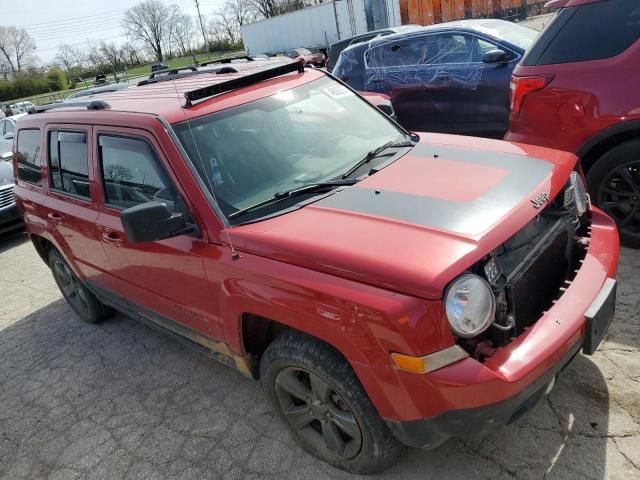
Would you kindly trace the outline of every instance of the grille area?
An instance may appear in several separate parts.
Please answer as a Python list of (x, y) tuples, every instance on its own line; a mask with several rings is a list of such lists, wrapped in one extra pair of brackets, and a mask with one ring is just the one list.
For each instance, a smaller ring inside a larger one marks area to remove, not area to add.
[(480, 336), (466, 340), (460, 339), (458, 343), (477, 359), (482, 360), (492, 355), (496, 348), (506, 345), (525, 332), (543, 316), (561, 296), (574, 279), (586, 255), (590, 234), (590, 217), (588, 212), (579, 218), (559, 202), (563, 195), (559, 195), (560, 199), (555, 201), (515, 235), (471, 269), (475, 274), (484, 275), (484, 266), (492, 256), (499, 266), (501, 274), (491, 285), (496, 299), (496, 315), (494, 324)]
[(13, 192), (13, 187), (8, 188), (0, 189), (0, 209), (5, 208), (11, 206), (15, 203), (15, 200)]

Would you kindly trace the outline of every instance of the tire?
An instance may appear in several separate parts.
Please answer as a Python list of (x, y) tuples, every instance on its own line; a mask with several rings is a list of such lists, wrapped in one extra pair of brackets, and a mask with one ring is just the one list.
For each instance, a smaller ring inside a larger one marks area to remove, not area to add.
[(636, 249), (640, 248), (640, 141), (636, 140), (618, 145), (601, 156), (589, 170), (587, 174), (587, 183), (592, 196), (592, 201), (614, 219), (618, 225), (622, 245)]
[(70, 268), (60, 253), (56, 250), (52, 249), (49, 255), (49, 265), (56, 283), (66, 301), (80, 319), (86, 323), (97, 323), (105, 319), (111, 314), (111, 310), (100, 302), (95, 295), (86, 288)]
[(260, 361), (260, 376), (263, 387), (276, 412), (298, 444), (312, 455), (338, 468), (352, 473), (369, 474), (383, 471), (397, 462), (405, 448), (395, 438), (375, 409), (351, 367), (339, 353), (331, 347), (308, 336), (292, 331), (287, 331), (270, 344)]

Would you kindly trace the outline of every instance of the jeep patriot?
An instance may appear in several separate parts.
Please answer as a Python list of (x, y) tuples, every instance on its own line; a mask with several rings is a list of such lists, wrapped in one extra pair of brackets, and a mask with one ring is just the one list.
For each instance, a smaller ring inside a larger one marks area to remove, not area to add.
[(484, 435), (520, 417), (551, 389), (558, 374), (578, 353), (592, 354), (606, 333), (614, 313), (619, 239), (614, 221), (590, 203), (574, 154), (521, 144), (451, 135), (409, 133), (330, 74), (284, 60), (240, 62), (154, 76), (134, 87), (78, 102), (39, 107), (17, 121), (13, 156), (17, 202), (35, 249), (48, 265), (64, 297), (81, 320), (98, 323), (115, 309), (183, 339), (261, 383), (275, 411), (301, 447), (327, 462), (351, 472), (372, 473), (396, 462), (404, 446), (433, 449), (451, 436)]

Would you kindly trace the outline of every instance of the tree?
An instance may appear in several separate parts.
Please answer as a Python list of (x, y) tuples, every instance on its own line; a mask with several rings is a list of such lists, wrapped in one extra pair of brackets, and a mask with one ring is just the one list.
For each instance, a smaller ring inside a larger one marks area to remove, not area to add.
[(164, 58), (163, 51), (163, 47), (170, 38), (173, 26), (172, 22), (174, 17), (173, 13), (175, 10), (168, 7), (160, 0), (145, 0), (125, 12), (123, 22), (123, 26), (127, 34), (131, 40), (140, 42), (152, 51), (158, 62), (162, 62)]
[(0, 26), (0, 53), (4, 59), (5, 63), (9, 65), (10, 69), (15, 73), (30, 65), (34, 61), (35, 42), (25, 29), (19, 29), (15, 27), (4, 27)]
[(87, 41), (86, 59), (90, 67), (97, 72), (102, 64), (106, 61), (105, 60), (99, 46), (95, 42)]
[(65, 68), (70, 78), (71, 75), (71, 70), (77, 63), (77, 59), (76, 52), (74, 51), (72, 46), (62, 43), (58, 48), (58, 52), (55, 58), (55, 60)]
[(109, 42), (101, 41), (99, 45), (99, 50), (103, 57), (106, 62), (112, 65), (117, 69), (122, 66), (123, 61), (122, 60), (123, 53), (121, 49), (118, 45), (113, 42)]
[(143, 58), (140, 53), (140, 48), (132, 42), (126, 42), (121, 46), (123, 58), (126, 65), (139, 65), (143, 63)]
[(184, 14), (177, 14), (174, 19), (173, 39), (182, 56), (186, 56), (191, 52), (196, 36), (196, 30), (192, 18)]

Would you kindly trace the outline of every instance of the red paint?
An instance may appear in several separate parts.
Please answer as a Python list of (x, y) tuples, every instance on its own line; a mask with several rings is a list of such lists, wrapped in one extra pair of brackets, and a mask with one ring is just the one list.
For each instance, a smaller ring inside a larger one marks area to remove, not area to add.
[[(524, 97), (519, 111), (511, 112), (510, 129), (506, 136), (506, 140), (539, 145), (571, 152), (578, 152), (589, 140), (610, 127), (640, 120), (640, 92), (637, 87), (640, 70), (640, 41), (636, 41), (633, 45), (621, 54), (607, 59), (560, 64), (516, 67), (513, 74), (515, 81), (524, 77), (552, 77), (551, 81), (543, 88)], [(595, 2), (574, 0), (567, 3), (566, 7)]]
[[(608, 277), (615, 277), (619, 244), (615, 226), (605, 214), (594, 211), (591, 243), (585, 263), (562, 299), (526, 333), (482, 364), (468, 359), (424, 376), (405, 372), (392, 367), (390, 352), (421, 356), (455, 345), (441, 302), (443, 289), (452, 279), (519, 230), (536, 215), (527, 198), (484, 231), (470, 237), (385, 219), (336, 211), (314, 205), (267, 220), (225, 230), (155, 114), (159, 114), (177, 122), (246, 102), (320, 77), (323, 73), (312, 71), (271, 80), (224, 95), (187, 110), (180, 109), (173, 93), (162, 103), (154, 95), (169, 91), (167, 84), (142, 88), (135, 93), (116, 93), (106, 96), (113, 109), (99, 112), (61, 111), (30, 115), (19, 120), (17, 128), (53, 128), (66, 126), (88, 128), (91, 202), (70, 201), (50, 190), (47, 180), (41, 189), (18, 180), (15, 191), (29, 233), (46, 239), (59, 249), (77, 274), (214, 339), (223, 341), (236, 353), (243, 354), (241, 315), (258, 314), (305, 332), (336, 347), (351, 364), (380, 414), (390, 419), (411, 420), (453, 409), (490, 404), (520, 391), (551, 366), (577, 341), (585, 327), (584, 313)], [(201, 237), (182, 236), (150, 244), (131, 245), (126, 241), (117, 212), (104, 205), (95, 140), (101, 131), (144, 138), (153, 146), (198, 225)], [(458, 158), (440, 158), (429, 167), (428, 159), (409, 155), (352, 188), (374, 189), (379, 186), (408, 193), (432, 189), (441, 197), (460, 202), (475, 198), (496, 185), (505, 174), (500, 168), (461, 170)], [(575, 155), (533, 146), (482, 139), (424, 133), (422, 142), (493, 151), (497, 157), (504, 152), (528, 155), (553, 162), (552, 172), (539, 188), (555, 198), (576, 163)], [(229, 237), (240, 255), (232, 260)], [(43, 133), (42, 156), (48, 151)], [(199, 76), (189, 84), (208, 81)], [(49, 178), (45, 165), (41, 175)], [(63, 218), (51, 219), (52, 212)]]

